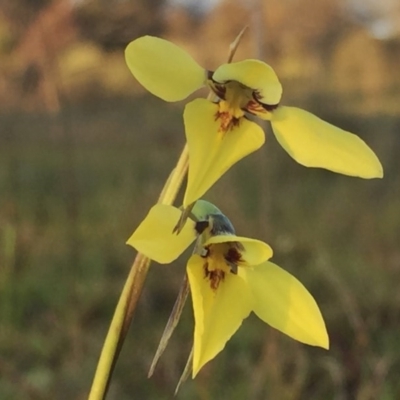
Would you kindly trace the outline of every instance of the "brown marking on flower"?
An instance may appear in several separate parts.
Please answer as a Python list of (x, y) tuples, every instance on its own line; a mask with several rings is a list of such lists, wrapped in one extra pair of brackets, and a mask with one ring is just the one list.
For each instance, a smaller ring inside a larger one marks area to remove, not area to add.
[(240, 119), (233, 117), (229, 112), (225, 111), (223, 112), (217, 111), (215, 115), (215, 121), (220, 120), (220, 125), (219, 132), (225, 133), (233, 129), (238, 126), (239, 126), (240, 123)]
[(222, 84), (220, 84), (214, 83), (213, 88), (214, 86), (214, 93), (221, 99), (225, 100), (226, 91), (226, 87)]
[(240, 252), (238, 251), (236, 247), (230, 247), (228, 251), (225, 255), (226, 262), (227, 261), (231, 263), (235, 263), (235, 264), (242, 260), (242, 256)]
[[(256, 90), (256, 91), (253, 92), (253, 97), (256, 103), (263, 109), (269, 112), (271, 112), (275, 110), (279, 105), (279, 103), (275, 104), (267, 104), (262, 102), (263, 97), (260, 93), (260, 92)], [(250, 109), (249, 112), (251, 112)]]
[(204, 278), (208, 278), (209, 272), (208, 267), (209, 265), (207, 261), (206, 261), (203, 266), (204, 270)]
[(225, 278), (225, 273), (226, 272), (221, 269), (209, 269), (209, 262), (205, 261), (203, 265), (204, 271), (204, 278), (209, 280), (211, 289), (215, 290), (214, 291), (218, 289), (220, 282), (224, 280)]
[(266, 104), (262, 102), (263, 96), (262, 97), (258, 90), (254, 90), (252, 95), (253, 99), (248, 102), (246, 106), (246, 110), (251, 113), (254, 114), (264, 113), (265, 111), (270, 112), (271, 112), (276, 109), (279, 105), (279, 103), (277, 104), (269, 105), (271, 104)]
[(243, 250), (243, 246), (242, 244), (237, 242), (233, 242), (231, 246), (229, 247), (228, 251), (225, 255), (225, 260), (227, 264), (230, 268), (233, 274), (237, 274), (238, 266), (239, 262), (243, 262), (242, 255), (239, 250)]
[(215, 95), (219, 97), (220, 99), (225, 100), (226, 88), (224, 84), (222, 83), (217, 82), (212, 79), (213, 71), (208, 71), (207, 74), (207, 80), (209, 88), (213, 91)]
[(265, 109), (259, 102), (254, 100), (250, 100), (247, 104), (245, 108), (249, 113), (254, 114), (265, 113), (266, 110)]
[(235, 247), (238, 250), (242, 252), (246, 251), (245, 250), (245, 249), (244, 245), (240, 242), (231, 242), (231, 246)]
[(272, 105), (261, 103), (260, 104), (266, 111), (271, 112), (278, 108), (279, 104), (280, 103)]
[(225, 278), (225, 271), (221, 270), (222, 269), (209, 270), (208, 267), (208, 263), (204, 264), (205, 277), (207, 280), (208, 278), (210, 282), (210, 286), (214, 291), (218, 289), (220, 282), (224, 280)]

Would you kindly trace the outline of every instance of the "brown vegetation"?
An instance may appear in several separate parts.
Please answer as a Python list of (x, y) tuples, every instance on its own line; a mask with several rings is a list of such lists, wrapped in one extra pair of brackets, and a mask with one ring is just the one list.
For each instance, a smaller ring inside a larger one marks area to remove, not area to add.
[(102, 9), (99, 2), (89, 2), (88, 6), (73, 9), (69, 0), (55, 0), (37, 12), (25, 29), (19, 27), (17, 44), (2, 67), (3, 85), (0, 96), (5, 104), (22, 107), (43, 106), (49, 110), (56, 101), (55, 90), (60, 85), (73, 97), (89, 94), (93, 89), (101, 87), (114, 93), (133, 92), (133, 81), (125, 70), (122, 49), (129, 40), (141, 35), (158, 33), (187, 49), (201, 64), (210, 69), (215, 68), (225, 57), (227, 46), (246, 23), (250, 28), (237, 54), (238, 59), (253, 57), (260, 53), (275, 69), (285, 85), (285, 92), (288, 99), (296, 97), (305, 99), (323, 95), (338, 95), (351, 100), (354, 110), (372, 112), (386, 110), (397, 113), (398, 109), (394, 97), (400, 89), (400, 77), (398, 73), (400, 41), (394, 39), (389, 42), (375, 40), (362, 28), (351, 23), (336, 1), (315, 2), (311, 0), (295, 1), (254, 1), (254, 6), (238, 1), (224, 1), (205, 18), (191, 16), (186, 9), (177, 8), (161, 13), (162, 2), (123, 3), (119, 6), (112, 2), (113, 8)]

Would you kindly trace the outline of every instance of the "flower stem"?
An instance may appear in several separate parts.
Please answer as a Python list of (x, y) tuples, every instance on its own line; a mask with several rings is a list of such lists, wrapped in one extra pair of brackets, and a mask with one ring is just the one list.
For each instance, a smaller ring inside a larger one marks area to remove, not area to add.
[[(102, 349), (89, 395), (88, 400), (104, 400), (106, 396), (111, 379), (113, 371), (133, 317), (136, 307), (150, 264), (150, 259), (139, 253), (138, 253), (133, 263), (121, 294)], [(175, 167), (164, 186), (157, 203), (172, 205), (175, 200), (184, 178), (188, 170), (189, 158), (188, 148), (186, 144)], [(228, 62), (231, 62), (241, 39), (247, 29), (247, 25), (239, 34), (230, 46), (229, 50)], [(167, 338), (165, 345), (169, 342)]]
[[(137, 302), (141, 292), (150, 264), (150, 260), (142, 254), (138, 253), (133, 263), (119, 300), (112, 320), (103, 346), (96, 370), (88, 400), (103, 400), (105, 398), (114, 368), (128, 330), (133, 317)], [(158, 202), (164, 204), (173, 204), (188, 169), (188, 149), (186, 144), (176, 165), (172, 172), (161, 193)]]

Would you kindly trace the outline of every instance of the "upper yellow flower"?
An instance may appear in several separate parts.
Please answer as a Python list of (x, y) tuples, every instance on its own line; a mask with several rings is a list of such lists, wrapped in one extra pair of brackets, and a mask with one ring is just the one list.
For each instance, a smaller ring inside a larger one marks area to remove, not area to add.
[(224, 347), (226, 343), (240, 326), (242, 322), (252, 311), (266, 323), (295, 339), (306, 344), (328, 348), (329, 340), (321, 313), (314, 299), (302, 284), (293, 276), (268, 260), (272, 255), (272, 249), (266, 244), (258, 240), (237, 236), (231, 223), (216, 207), (207, 202), (199, 200), (192, 211), (197, 220), (188, 219), (179, 235), (171, 233), (181, 212), (175, 207), (159, 204), (153, 207), (145, 219), (129, 239), (127, 243), (148, 257), (162, 263), (169, 263), (175, 259), (197, 238), (195, 249), (187, 264), (187, 272), (191, 291), (195, 321), (193, 356), (193, 378), (202, 366), (215, 357)]
[(268, 65), (258, 60), (246, 60), (219, 66), (215, 71), (208, 71), (199, 66), (190, 55), (169, 41), (149, 36), (145, 36), (135, 40), (128, 45), (125, 53), (128, 66), (138, 81), (153, 94), (167, 101), (177, 101), (182, 100), (201, 87), (207, 85), (215, 94), (215, 100), (197, 99), (187, 104), (184, 113), (185, 132), (189, 149), (189, 163), (188, 182), (183, 204), (187, 206), (202, 196), (233, 164), (262, 146), (265, 140), (263, 131), (258, 125), (246, 118), (246, 112), (271, 121), (273, 131), (278, 141), (291, 157), (301, 164), (308, 167), (319, 167), (347, 175), (365, 178), (379, 178), (383, 176), (382, 166), (373, 151), (357, 136), (334, 126), (301, 109), (281, 106), (282, 87), (273, 69)]

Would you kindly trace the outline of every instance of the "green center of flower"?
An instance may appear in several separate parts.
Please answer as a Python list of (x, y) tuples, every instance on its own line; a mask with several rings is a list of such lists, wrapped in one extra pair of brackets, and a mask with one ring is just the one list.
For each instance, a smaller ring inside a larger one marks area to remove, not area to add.
[(209, 80), (209, 86), (219, 98), (218, 104), (219, 108), (215, 115), (215, 119), (220, 122), (220, 132), (224, 133), (239, 125), (240, 119), (244, 116), (247, 105), (252, 95), (252, 91), (248, 88), (236, 81), (232, 81), (222, 84)]
[(239, 82), (233, 80), (222, 83), (214, 81), (211, 76), (208, 82), (210, 88), (219, 98), (218, 104), (219, 108), (215, 115), (215, 119), (220, 121), (220, 127), (219, 132), (225, 133), (240, 124), (240, 119), (245, 116), (245, 113), (248, 112), (254, 115), (267, 114), (277, 107), (275, 106), (267, 106), (261, 103), (262, 98), (260, 94), (257, 90), (248, 87)]
[(219, 286), (220, 282), (224, 281), (227, 274), (231, 273), (236, 275), (238, 270), (238, 263), (242, 260), (242, 256), (239, 250), (241, 247), (239, 243), (233, 242), (222, 243), (206, 246), (204, 255), (205, 261), (203, 266), (204, 270), (204, 277), (209, 280), (210, 286), (213, 290), (217, 290)]

